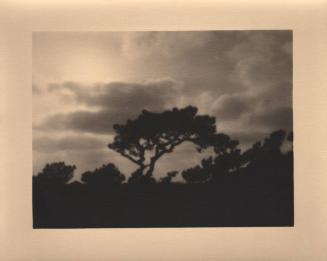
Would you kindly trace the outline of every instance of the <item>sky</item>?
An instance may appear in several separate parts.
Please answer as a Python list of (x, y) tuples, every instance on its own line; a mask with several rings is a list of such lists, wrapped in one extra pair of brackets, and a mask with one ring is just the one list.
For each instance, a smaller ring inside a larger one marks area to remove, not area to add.
[[(216, 117), (217, 130), (239, 140), (244, 149), (277, 129), (292, 130), (292, 31), (268, 31), (211, 31), (163, 32), (37, 32), (33, 34), (33, 174), (40, 172), (46, 163), (61, 161), (76, 165), (75, 178), (78, 179), (82, 173), (112, 162), (128, 177), (137, 166), (107, 147), (114, 137), (113, 125), (136, 117), (144, 109), (158, 112), (175, 107), (181, 108), (190, 105), (198, 107), (200, 114), (207, 114)], [(199, 154), (191, 144), (183, 144), (172, 153), (162, 158), (155, 170), (155, 176), (159, 178), (169, 171), (185, 169), (196, 165), (211, 152)]]

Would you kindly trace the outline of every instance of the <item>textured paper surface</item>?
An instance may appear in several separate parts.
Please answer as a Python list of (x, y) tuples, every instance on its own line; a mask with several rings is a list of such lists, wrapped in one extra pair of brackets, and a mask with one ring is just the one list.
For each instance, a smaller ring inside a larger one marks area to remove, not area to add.
[[(326, 163), (327, 157), (325, 136), (327, 132), (326, 115), (327, 94), (325, 86), (327, 62), (327, 1), (321, 1), (246, 1), (202, 1), (197, 3), (190, 1), (107, 1), (1, 1), (0, 8), (0, 85), (1, 90), (0, 113), (1, 124), (0, 141), (1, 172), (0, 195), (0, 260), (327, 260), (327, 253), (325, 249), (327, 221)], [(261, 29), (293, 29), (294, 80), (293, 85), (294, 112), (295, 190), (295, 228), (193, 228), (171, 229), (88, 229), (66, 230), (32, 230), (32, 124), (32, 59), (32, 31), (84, 31), (159, 30), (225, 30)]]

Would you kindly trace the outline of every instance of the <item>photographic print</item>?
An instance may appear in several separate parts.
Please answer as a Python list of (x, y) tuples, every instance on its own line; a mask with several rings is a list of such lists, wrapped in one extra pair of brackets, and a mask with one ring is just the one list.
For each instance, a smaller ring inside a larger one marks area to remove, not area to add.
[(294, 226), (293, 176), (292, 39), (292, 30), (236, 30), (232, 31), (159, 31), (103, 32), (33, 32), (33, 67), (33, 228), (116, 228), (177, 227), (255, 227)]

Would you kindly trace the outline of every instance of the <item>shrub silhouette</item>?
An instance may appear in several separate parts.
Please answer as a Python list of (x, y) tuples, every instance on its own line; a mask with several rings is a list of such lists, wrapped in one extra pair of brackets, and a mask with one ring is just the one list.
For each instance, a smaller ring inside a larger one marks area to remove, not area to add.
[(103, 188), (107, 188), (112, 186), (119, 185), (125, 180), (125, 177), (114, 164), (110, 163), (108, 164), (103, 166), (94, 170), (95, 171), (88, 171), (82, 174), (82, 176), (81, 180), (90, 186), (99, 188), (99, 187)]
[(216, 155), (214, 158), (203, 159), (201, 164), (183, 171), (182, 174), (183, 178), (189, 183), (217, 182), (221, 182), (225, 178), (227, 174), (238, 171), (242, 163), (241, 151), (238, 147), (238, 141), (232, 140), (229, 136), (225, 134), (220, 133), (211, 137), (211, 146), (213, 146), (214, 151)]
[[(113, 142), (107, 146), (139, 166), (131, 180), (144, 180), (141, 176), (152, 177), (156, 162), (165, 154), (173, 151), (175, 147), (187, 141), (194, 143), (199, 151), (204, 148), (206, 148), (211, 137), (216, 132), (215, 118), (204, 115), (197, 115), (197, 108), (191, 106), (180, 109), (175, 108), (161, 113), (156, 113), (143, 110), (140, 116), (134, 120), (129, 120), (123, 125), (113, 125), (116, 135)], [(152, 179), (145, 179), (146, 182)], [(150, 154), (153, 156), (148, 156)]]
[(128, 180), (128, 183), (136, 185), (150, 185), (156, 183), (156, 179), (151, 176), (147, 175), (143, 175), (142, 169), (137, 169), (137, 170), (133, 172)]
[[(286, 139), (286, 132), (282, 130), (279, 130), (272, 133), (262, 142), (258, 142), (253, 145), (250, 149), (244, 152), (242, 156), (244, 161), (248, 163), (246, 175), (252, 177), (252, 182), (267, 182), (268, 180), (271, 182), (284, 183), (288, 184), (293, 181), (290, 180), (293, 172), (293, 152), (292, 150), (286, 153), (281, 152), (281, 148)], [(288, 141), (292, 143), (292, 138)]]
[(213, 166), (212, 159), (211, 157), (207, 159), (202, 159), (201, 164), (196, 166), (182, 171), (182, 176), (186, 182), (191, 183), (202, 183), (207, 182), (212, 179), (212, 174), (213, 170), (212, 168)]
[(160, 181), (163, 184), (170, 184), (172, 182), (172, 178), (176, 177), (178, 173), (178, 171), (171, 171), (167, 173), (166, 176), (161, 178)]
[(241, 154), (241, 151), (238, 146), (239, 142), (236, 140), (232, 140), (228, 135), (224, 134), (217, 134), (213, 142), (214, 152), (218, 155), (214, 158), (212, 166), (207, 166), (211, 168), (212, 174), (212, 182), (223, 182), (225, 179), (238, 172), (243, 162)]
[(212, 137), (211, 144), (213, 146), (214, 150), (217, 155), (222, 155), (230, 153), (239, 149), (237, 148), (239, 144), (240, 143), (236, 140), (232, 140), (228, 135), (222, 133), (218, 133)]
[[(242, 156), (244, 161), (248, 162), (252, 165), (257, 164), (261, 164), (264, 162), (269, 162), (278, 160), (279, 158), (283, 156), (282, 152), (281, 151), (281, 146), (282, 146), (286, 136), (286, 132), (282, 130), (278, 130), (270, 134), (270, 136), (266, 138), (263, 142), (258, 142), (254, 144), (251, 148), (244, 152)], [(264, 165), (261, 167), (265, 167)]]
[(43, 183), (47, 183), (53, 185), (61, 185), (65, 184), (70, 180), (72, 179), (74, 170), (76, 169), (76, 165), (66, 165), (65, 162), (53, 162), (55, 163), (46, 164), (42, 171), (35, 177), (35, 181), (36, 180)]

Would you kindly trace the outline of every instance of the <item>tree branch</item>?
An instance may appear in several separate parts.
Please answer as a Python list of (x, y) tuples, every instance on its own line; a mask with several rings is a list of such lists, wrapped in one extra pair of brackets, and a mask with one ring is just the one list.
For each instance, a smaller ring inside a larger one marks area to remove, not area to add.
[(162, 144), (155, 147), (155, 155), (152, 157), (151, 157), (149, 165), (149, 170), (148, 170), (146, 175), (149, 176), (151, 176), (154, 169), (154, 164), (155, 166), (156, 161), (158, 161), (160, 157), (167, 153), (172, 152), (175, 147), (186, 141), (190, 141), (193, 142), (194, 140), (194, 139), (187, 137), (183, 137), (185, 138), (176, 138), (168, 143), (165, 143), (170, 146), (167, 148), (163, 147)]
[(123, 151), (119, 151), (120, 154), (125, 157), (132, 161), (134, 163), (140, 166), (142, 166), (142, 162), (141, 160), (137, 160), (135, 159), (131, 156), (127, 154)]
[(139, 158), (140, 163), (142, 163), (142, 165), (145, 160), (145, 147), (143, 147), (140, 143), (140, 141), (138, 141), (136, 145), (136, 146), (140, 153), (140, 160)]

